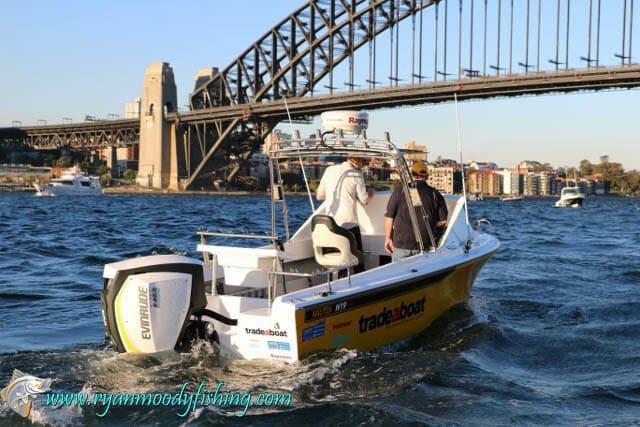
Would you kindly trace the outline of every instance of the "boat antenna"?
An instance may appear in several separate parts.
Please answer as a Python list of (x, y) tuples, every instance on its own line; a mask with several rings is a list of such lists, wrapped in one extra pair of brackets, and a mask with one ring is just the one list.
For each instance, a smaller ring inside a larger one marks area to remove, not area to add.
[[(313, 200), (308, 181), (302, 160), (299, 150), (299, 146), (297, 146), (297, 149), (300, 166), (305, 184), (309, 201), (312, 214), (315, 210), (315, 208)], [(295, 134), (289, 108), (288, 107), (286, 96), (284, 96), (283, 99), (289, 122), (291, 134), (293, 139)]]
[(467, 206), (466, 188), (463, 157), (462, 150), (462, 146), (461, 129), (460, 125), (458, 104), (457, 93), (454, 92), (454, 99), (456, 120), (457, 136), (461, 169), (462, 179), (462, 184), (464, 203), (464, 208), (467, 225), (469, 225), (468, 204)]

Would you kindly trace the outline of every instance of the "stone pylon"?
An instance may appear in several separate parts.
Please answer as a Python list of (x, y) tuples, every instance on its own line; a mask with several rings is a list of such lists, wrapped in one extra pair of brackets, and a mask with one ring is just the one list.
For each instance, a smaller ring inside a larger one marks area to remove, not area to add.
[(150, 65), (145, 72), (141, 98), (140, 115), (140, 130), (139, 161), (137, 179), (138, 185), (160, 188), (167, 188), (170, 183), (172, 160), (172, 141), (175, 145), (175, 137), (171, 135), (172, 129), (166, 118), (166, 114), (177, 111), (177, 91), (173, 71), (168, 63), (156, 63)]

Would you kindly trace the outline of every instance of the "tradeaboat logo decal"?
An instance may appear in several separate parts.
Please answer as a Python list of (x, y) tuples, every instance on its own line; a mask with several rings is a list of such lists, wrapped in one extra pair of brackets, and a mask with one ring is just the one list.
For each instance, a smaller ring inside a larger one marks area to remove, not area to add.
[(401, 302), (399, 306), (390, 309), (385, 306), (380, 313), (366, 317), (363, 315), (359, 320), (359, 333), (365, 333), (374, 329), (388, 325), (404, 319), (407, 319), (423, 313), (425, 309), (426, 298), (424, 295), (422, 298), (414, 302), (410, 303)]
[(245, 330), (246, 334), (253, 335), (274, 336), (287, 337), (288, 335), (286, 330), (260, 329), (262, 328), (245, 328)]

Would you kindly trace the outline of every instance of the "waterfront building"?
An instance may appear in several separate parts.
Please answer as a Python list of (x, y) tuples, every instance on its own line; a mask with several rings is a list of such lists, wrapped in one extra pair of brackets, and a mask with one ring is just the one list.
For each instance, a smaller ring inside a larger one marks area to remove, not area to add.
[(414, 141), (409, 141), (411, 142), (406, 143), (403, 148), (407, 150), (417, 151), (421, 153), (415, 153), (405, 154), (405, 158), (408, 162), (410, 164), (415, 161), (422, 161), (427, 163), (427, 159), (428, 153), (426, 147), (427, 146), (419, 145)]
[(537, 173), (539, 185), (537, 194), (543, 196), (547, 196), (557, 194), (556, 179), (555, 173), (543, 171)]
[(494, 171), (498, 170), (498, 166), (496, 163), (492, 162), (484, 162), (470, 161), (467, 167), (468, 169), (472, 169), (478, 171)]
[(502, 184), (503, 176), (494, 170), (489, 170), (477, 171), (477, 170), (469, 173), (468, 178), (468, 187), (467, 191), (470, 193), (481, 193), (484, 195), (499, 195), (503, 193)]
[(523, 194), (523, 185), (524, 181), (523, 174), (519, 173), (518, 169), (504, 169), (497, 172), (495, 172), (502, 176), (502, 194), (508, 194), (506, 195), (517, 194)]
[(539, 195), (540, 189), (540, 178), (538, 174), (530, 172), (523, 176), (524, 180), (523, 194), (527, 196), (534, 196)]
[(450, 166), (444, 166), (428, 165), (428, 174), (427, 183), (441, 192), (451, 194), (460, 193), (462, 190), (462, 172), (458, 169), (456, 163), (456, 167)]

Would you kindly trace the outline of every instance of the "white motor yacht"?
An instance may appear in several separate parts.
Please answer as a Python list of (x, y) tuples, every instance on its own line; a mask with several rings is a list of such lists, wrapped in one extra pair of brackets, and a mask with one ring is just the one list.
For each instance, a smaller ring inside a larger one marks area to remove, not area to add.
[(85, 195), (101, 195), (103, 192), (98, 177), (86, 176), (77, 165), (64, 171), (59, 178), (52, 179), (47, 183), (43, 184), (33, 183), (37, 196), (47, 196), (70, 195), (78, 196)]
[(582, 206), (585, 195), (581, 193), (578, 186), (574, 186), (572, 187), (566, 187), (561, 190), (561, 195), (560, 199), (555, 202), (555, 207), (570, 207), (577, 208)]
[[(403, 155), (389, 139), (373, 140), (366, 137), (367, 113), (343, 112), (323, 113), (323, 123), (331, 123), (330, 128), (309, 139), (294, 138), (273, 143), (269, 153), (271, 200), (265, 211), (271, 214), (271, 230), (265, 234), (241, 234), (201, 231), (197, 250), (203, 254), (203, 261), (179, 255), (151, 255), (108, 264), (104, 266), (104, 289), (101, 294), (103, 316), (107, 334), (118, 352), (155, 354), (159, 352), (187, 349), (197, 340), (206, 340), (217, 345), (223, 355), (234, 358), (297, 361), (313, 353), (339, 348), (367, 351), (405, 340), (423, 331), (452, 306), (468, 301), (473, 282), (484, 264), (500, 248), (497, 238), (471, 227), (467, 219), (465, 197), (445, 195), (449, 213), (447, 229), (437, 242), (433, 233), (421, 236), (418, 218), (426, 218)], [(359, 205), (357, 214), (362, 235), (363, 251), (357, 250), (352, 233), (337, 226), (328, 214), (326, 202), (310, 210), (309, 218), (294, 232), (290, 231), (286, 199), (281, 174), (284, 163), (327, 156), (346, 156), (351, 155), (395, 162), (407, 202), (414, 210), (409, 209), (416, 238), (422, 250), (419, 254), (394, 262), (385, 250), (384, 211), (391, 192), (379, 192), (366, 207)], [(231, 237), (244, 242), (236, 245), (216, 243)], [(364, 262), (365, 271), (355, 274), (353, 267)]]

